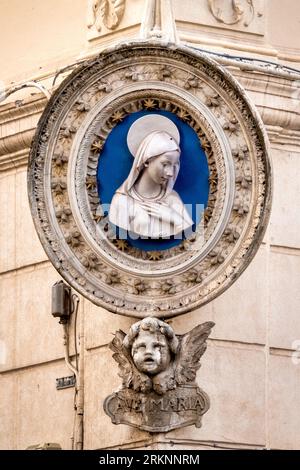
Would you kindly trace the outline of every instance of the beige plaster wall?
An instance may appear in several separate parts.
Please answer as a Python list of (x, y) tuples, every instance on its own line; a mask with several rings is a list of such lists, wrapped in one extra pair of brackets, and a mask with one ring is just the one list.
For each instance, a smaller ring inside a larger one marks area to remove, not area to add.
[(53, 0), (49, 1), (31, 0), (24, 2), (17, 0), (1, 0), (1, 44), (7, 46), (1, 48), (1, 79), (9, 82), (14, 81), (24, 80), (53, 70), (57, 63), (67, 61), (78, 56), (85, 44), (85, 32), (86, 2), (81, 0)]
[[(204, 416), (202, 429), (191, 427), (155, 436), (123, 426), (113, 426), (101, 407), (104, 398), (119, 386), (116, 366), (107, 347), (114, 331), (120, 328), (126, 331), (135, 320), (111, 314), (81, 298), (80, 313), (84, 315), (85, 341), (84, 364), (85, 394), (84, 404), (85, 448), (178, 448), (184, 449), (233, 448), (267, 448), (300, 449), (300, 420), (300, 361), (293, 342), (300, 340), (299, 295), (300, 267), (299, 185), (300, 131), (299, 121), (300, 83), (296, 78), (292, 79), (233, 68), (232, 71), (257, 105), (267, 127), (270, 139), (274, 178), (274, 193), (271, 220), (264, 241), (251, 265), (228, 291), (202, 309), (170, 320), (177, 333), (184, 333), (199, 323), (208, 320), (216, 322), (198, 377), (199, 384), (211, 397), (211, 410)], [(46, 100), (33, 89), (27, 89), (20, 94), (14, 94), (0, 105), (0, 440), (0, 449), (22, 449), (40, 442), (59, 442), (64, 449), (71, 448), (74, 388), (56, 391), (55, 378), (71, 375), (63, 360), (62, 328), (50, 313), (51, 285), (60, 278), (47, 259), (33, 227), (28, 203), (26, 185), (26, 166), (30, 139)], [(124, 38), (137, 36), (144, 5), (144, 0), (127, 0), (124, 18), (115, 33), (104, 29), (98, 37), (90, 38), (86, 26), (87, 0), (18, 1), (4, 0), (0, 4), (0, 43), (5, 44), (0, 57), (0, 80), (7, 85), (38, 77), (45, 86), (50, 87), (57, 68), (68, 65)], [(269, 0), (264, 2), (264, 20), (250, 32), (241, 27), (222, 27), (209, 14), (206, 0), (174, 0), (174, 10), (180, 37), (191, 44), (232, 54), (253, 56), (287, 63), (300, 70), (300, 35), (299, 31), (300, 3), (292, 1)], [(282, 22), (289, 25), (289, 34), (284, 33)], [(15, 106), (15, 99), (24, 99), (21, 107)]]
[[(103, 27), (97, 38), (86, 28), (88, 0), (53, 0), (49, 1), (31, 0), (24, 2), (17, 0), (2, 0), (0, 7), (1, 17), (0, 40), (2, 45), (0, 59), (1, 80), (8, 84), (47, 74), (56, 68), (74, 62), (85, 55), (100, 49), (107, 45), (138, 35), (138, 30), (144, 11), (146, 0), (126, 0), (126, 10), (118, 28), (113, 32)], [(234, 26), (227, 26), (217, 21), (210, 13), (207, 0), (174, 0), (174, 15), (178, 24), (178, 31), (184, 42), (190, 42), (210, 48), (239, 50), (251, 53), (278, 57), (282, 60), (297, 62), (299, 53), (299, 28), (300, 4), (294, 0), (286, 0), (283, 5), (282, 0), (254, 0), (255, 10), (254, 19), (247, 28), (243, 26), (243, 21)], [(224, 5), (224, 19), (231, 19), (230, 1), (216, 0), (217, 4)], [(241, 0), (243, 7), (247, 0)], [(262, 18), (256, 17), (262, 12)], [(282, 25), (288, 25), (288, 29)]]

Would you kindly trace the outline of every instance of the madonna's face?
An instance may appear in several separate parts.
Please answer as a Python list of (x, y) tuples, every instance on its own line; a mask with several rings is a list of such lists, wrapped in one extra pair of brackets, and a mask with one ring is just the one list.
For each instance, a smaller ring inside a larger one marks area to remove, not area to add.
[(134, 363), (139, 371), (151, 375), (156, 375), (167, 368), (171, 360), (169, 347), (165, 336), (157, 332), (152, 334), (148, 331), (141, 330), (134, 342), (132, 348), (132, 356)]
[(154, 182), (161, 185), (165, 185), (169, 180), (174, 178), (178, 174), (180, 153), (177, 150), (173, 151), (167, 152), (159, 156), (153, 158), (145, 163), (145, 170)]

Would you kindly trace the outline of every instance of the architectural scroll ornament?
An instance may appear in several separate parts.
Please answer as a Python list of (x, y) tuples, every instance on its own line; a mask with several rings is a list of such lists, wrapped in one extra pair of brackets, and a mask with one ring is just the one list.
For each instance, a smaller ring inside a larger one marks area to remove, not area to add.
[(202, 416), (209, 408), (209, 399), (205, 392), (198, 387), (195, 381), (197, 371), (200, 367), (200, 360), (206, 349), (206, 341), (214, 325), (211, 321), (197, 326), (184, 335), (176, 335), (168, 324), (155, 318), (146, 318), (131, 327), (127, 335), (121, 330), (117, 331), (109, 347), (114, 352), (113, 356), (119, 367), (119, 375), (122, 379), (122, 387), (118, 391), (107, 397), (104, 403), (104, 410), (111, 417), (113, 424), (127, 424), (149, 432), (167, 432), (174, 429), (193, 424), (197, 427), (201, 427)]
[(232, 1), (224, 0), (207, 0), (208, 6), (210, 11), (214, 17), (217, 21), (226, 25), (234, 25), (238, 23), (242, 20), (244, 20), (244, 26), (248, 27), (253, 20), (255, 13), (259, 16), (262, 14), (259, 12), (255, 12), (255, 6), (253, 0), (230, 0)]
[(126, 4), (126, 0), (89, 0), (88, 7), (88, 13), (87, 24), (88, 28), (92, 28), (94, 26), (99, 33), (104, 25), (107, 29), (111, 30), (115, 29), (120, 23), (123, 17), (125, 9)]

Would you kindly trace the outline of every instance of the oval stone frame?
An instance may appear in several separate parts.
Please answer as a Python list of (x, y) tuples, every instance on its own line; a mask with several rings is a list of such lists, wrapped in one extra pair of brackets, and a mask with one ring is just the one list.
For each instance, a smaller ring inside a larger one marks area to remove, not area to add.
[[(148, 316), (168, 318), (191, 311), (210, 301), (228, 288), (246, 268), (258, 249), (267, 226), (271, 203), (271, 170), (268, 155), (268, 141), (262, 121), (245, 92), (229, 72), (205, 55), (189, 48), (152, 42), (135, 42), (108, 49), (79, 67), (65, 79), (52, 96), (41, 117), (31, 149), (28, 176), (29, 199), (33, 217), (39, 237), (49, 258), (62, 277), (76, 290), (97, 305), (115, 313), (140, 318)], [(97, 166), (105, 141), (111, 130), (129, 114), (145, 109), (149, 111), (165, 110), (175, 114), (194, 129), (206, 154), (210, 173), (210, 190), (208, 203), (203, 219), (194, 237), (181, 242), (179, 246), (162, 251), (146, 252), (131, 247), (123, 240), (114, 240), (97, 191)]]

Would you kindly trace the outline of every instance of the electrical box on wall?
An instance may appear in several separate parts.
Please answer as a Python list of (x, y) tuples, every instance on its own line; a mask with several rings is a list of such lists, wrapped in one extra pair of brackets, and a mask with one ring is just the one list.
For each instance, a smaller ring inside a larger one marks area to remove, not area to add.
[(53, 285), (52, 290), (52, 316), (60, 318), (60, 323), (63, 323), (67, 321), (72, 312), (72, 307), (71, 288), (62, 281), (58, 281)]

